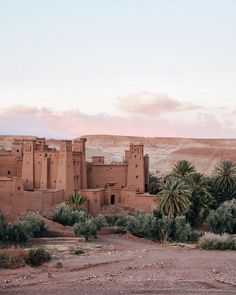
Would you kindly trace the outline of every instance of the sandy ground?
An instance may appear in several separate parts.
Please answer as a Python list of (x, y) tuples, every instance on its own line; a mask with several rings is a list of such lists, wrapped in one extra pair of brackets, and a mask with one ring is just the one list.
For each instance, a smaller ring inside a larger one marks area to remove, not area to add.
[[(236, 251), (206, 251), (169, 245), (163, 246), (149, 241), (128, 236), (109, 235), (100, 237), (92, 242), (87, 243), (75, 238), (44, 239), (36, 241), (53, 253), (52, 261), (37, 268), (32, 268), (28, 266), (15, 270), (0, 270), (0, 294), (40, 294), (44, 295), (59, 294), (137, 294), (173, 294), (177, 295), (202, 294), (236, 294)], [(71, 253), (78, 247), (85, 249), (87, 254), (80, 256)]]

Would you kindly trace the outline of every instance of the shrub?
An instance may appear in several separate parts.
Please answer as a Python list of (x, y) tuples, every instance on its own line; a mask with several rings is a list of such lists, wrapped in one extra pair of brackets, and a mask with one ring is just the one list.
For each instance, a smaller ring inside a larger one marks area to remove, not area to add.
[(24, 266), (26, 262), (26, 257), (27, 255), (25, 250), (21, 248), (8, 248), (10, 249), (5, 249), (1, 251), (0, 256), (0, 267), (7, 268), (18, 268)]
[(129, 231), (131, 233), (136, 236), (141, 237), (151, 238), (153, 233), (153, 223), (154, 225), (156, 219), (155, 218), (153, 214), (154, 213), (145, 213), (147, 212), (141, 210), (137, 210), (133, 215), (129, 217), (128, 225), (127, 228)]
[(162, 219), (158, 219), (156, 220), (155, 229), (155, 234), (153, 237), (159, 241), (163, 242), (167, 242), (169, 239), (171, 232), (172, 218), (170, 218), (167, 216), (163, 216)]
[(90, 217), (85, 220), (86, 221), (75, 223), (73, 229), (74, 227), (74, 233), (78, 236), (84, 236), (84, 237), (86, 241), (91, 237), (93, 236), (96, 237), (98, 230), (95, 219), (96, 218)]
[(27, 264), (31, 265), (32, 266), (38, 266), (44, 263), (45, 262), (49, 261), (51, 258), (50, 254), (42, 248), (39, 248), (35, 249), (31, 249), (29, 252), (26, 260)]
[(171, 228), (171, 239), (177, 242), (188, 242), (191, 236), (191, 229), (190, 225), (186, 222), (186, 218), (183, 216), (178, 216), (174, 218), (173, 221)]
[(222, 205), (215, 210), (212, 210), (209, 215), (207, 219), (207, 221), (209, 225), (211, 231), (218, 234), (224, 233), (235, 234), (236, 232), (236, 217), (235, 219), (236, 213), (236, 199), (232, 199), (234, 200), (224, 202)]
[(116, 214), (116, 218), (115, 225), (119, 227), (124, 229), (125, 228), (128, 226), (129, 221), (130, 217), (128, 213), (129, 212), (123, 211), (120, 212)]
[(17, 221), (16, 222), (10, 223), (6, 226), (6, 241), (12, 243), (17, 244), (21, 244), (27, 242), (33, 235), (32, 231), (29, 228), (25, 222)]
[(33, 233), (31, 234), (35, 237), (41, 237), (46, 230), (44, 222), (41, 216), (40, 215), (33, 212), (27, 212), (29, 213), (22, 214), (19, 219), (20, 222), (24, 223), (24, 226), (28, 229), (26, 230)]
[(161, 178), (159, 178), (152, 174), (149, 174), (149, 193), (153, 195), (155, 195), (161, 190), (161, 186), (162, 184), (161, 182)]
[(85, 222), (85, 221), (88, 217), (87, 213), (85, 211), (81, 210), (80, 211), (76, 210), (72, 212), (73, 220), (73, 224), (80, 222)]
[(236, 250), (236, 243), (232, 236), (231, 236), (227, 234), (219, 235), (212, 233), (207, 233), (202, 237), (201, 237), (198, 244), (200, 248), (208, 250), (214, 249), (225, 250), (227, 249)]
[(87, 213), (85, 211), (81, 210), (74, 209), (68, 206), (67, 204), (63, 203), (54, 208), (52, 216), (53, 221), (55, 221), (63, 225), (67, 225), (71, 226), (78, 222), (84, 221), (87, 217)]
[(113, 214), (114, 215), (105, 215), (106, 220), (109, 226), (114, 226), (116, 222), (117, 218), (117, 215)]
[(204, 235), (204, 232), (199, 231), (195, 230), (191, 230), (191, 235), (189, 237), (189, 242), (198, 242), (200, 238)]
[(74, 224), (73, 215), (73, 209), (68, 206), (64, 202), (56, 207), (55, 208), (52, 214), (52, 220), (57, 222), (63, 225), (72, 225)]
[(103, 227), (107, 226), (108, 224), (107, 225), (107, 221), (105, 217), (106, 216), (104, 216), (100, 214), (99, 216), (98, 214), (98, 216), (94, 218), (94, 221), (97, 227), (98, 231)]

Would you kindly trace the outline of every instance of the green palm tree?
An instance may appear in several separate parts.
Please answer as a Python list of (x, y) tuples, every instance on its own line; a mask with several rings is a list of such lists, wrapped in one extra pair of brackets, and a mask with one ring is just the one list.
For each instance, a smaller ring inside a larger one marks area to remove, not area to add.
[(162, 190), (158, 193), (157, 198), (157, 204), (158, 208), (162, 213), (167, 215), (170, 217), (172, 217), (176, 215), (181, 214), (188, 208), (189, 204), (189, 199), (191, 195), (191, 193), (189, 189), (189, 186), (184, 183), (184, 181), (177, 177), (172, 175), (170, 175), (165, 178), (162, 188)]
[(218, 163), (217, 163), (213, 172), (212, 185), (213, 183), (213, 189), (216, 194), (218, 199), (220, 202), (233, 198), (236, 194), (236, 163), (232, 161), (228, 160), (224, 160)]
[(195, 168), (192, 164), (192, 163), (186, 160), (181, 160), (177, 162), (176, 162), (173, 167), (172, 170), (171, 174), (172, 174), (181, 178), (184, 179), (191, 173), (195, 172)]
[(72, 209), (77, 210), (81, 210), (82, 206), (86, 201), (87, 200), (85, 196), (82, 195), (80, 191), (74, 191), (72, 195), (69, 198), (69, 204)]
[(200, 223), (206, 216), (209, 210), (208, 206), (209, 202), (213, 199), (210, 193), (210, 188), (208, 182), (208, 178), (203, 174), (198, 172), (194, 172), (190, 174), (189, 174), (186, 179), (186, 183), (189, 187), (191, 193), (189, 210), (187, 211), (186, 216), (191, 225), (195, 226), (200, 224)]

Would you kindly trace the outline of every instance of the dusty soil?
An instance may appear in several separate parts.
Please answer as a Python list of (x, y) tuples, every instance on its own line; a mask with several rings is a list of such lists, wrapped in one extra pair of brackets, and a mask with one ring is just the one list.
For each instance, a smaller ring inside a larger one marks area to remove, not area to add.
[[(100, 237), (94, 241), (86, 243), (80, 239), (73, 238), (40, 239), (34, 242), (49, 250), (53, 255), (52, 261), (37, 268), (32, 268), (28, 266), (15, 270), (0, 270), (0, 294), (41, 294), (45, 295), (58, 294), (170, 294), (180, 295), (195, 294), (236, 294), (236, 252), (230, 251), (206, 251), (178, 246), (160, 245), (149, 241), (128, 236), (109, 235)], [(85, 255), (78, 256), (72, 253), (79, 247), (86, 251)]]

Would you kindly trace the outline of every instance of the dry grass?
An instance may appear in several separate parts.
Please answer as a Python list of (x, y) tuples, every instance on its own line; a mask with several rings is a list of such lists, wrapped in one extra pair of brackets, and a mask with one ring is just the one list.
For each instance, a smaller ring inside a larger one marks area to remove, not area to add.
[(1, 267), (7, 268), (11, 268), (13, 269), (21, 267), (25, 265), (26, 263), (27, 252), (22, 248), (7, 248), (9, 249), (5, 249), (1, 250), (0, 254), (0, 258), (1, 262), (0, 261)]

